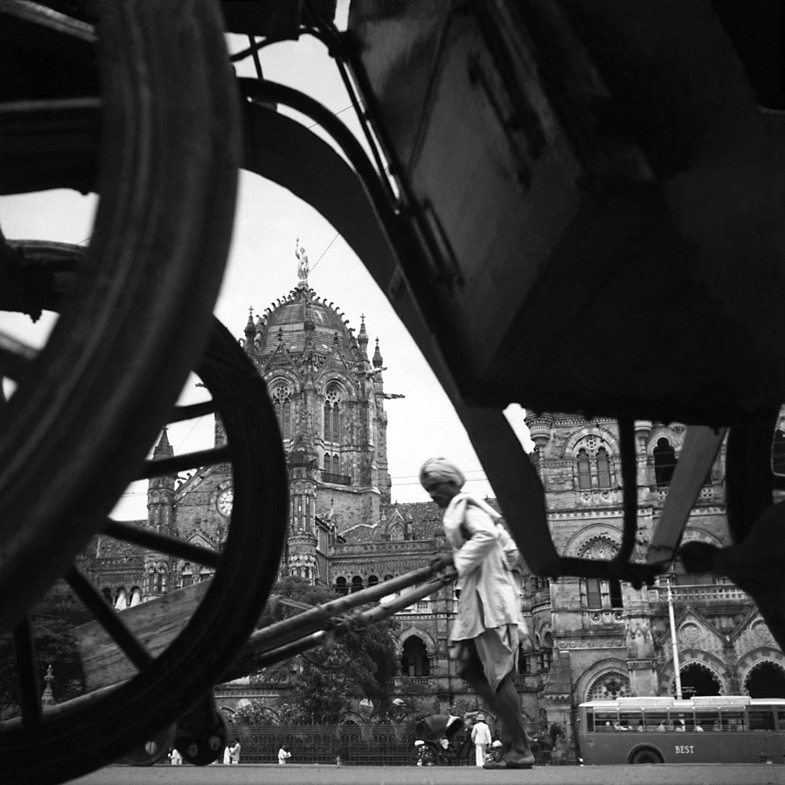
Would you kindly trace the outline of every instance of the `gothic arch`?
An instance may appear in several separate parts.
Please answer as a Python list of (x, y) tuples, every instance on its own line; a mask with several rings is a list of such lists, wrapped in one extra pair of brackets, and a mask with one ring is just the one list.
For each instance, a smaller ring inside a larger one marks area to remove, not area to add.
[(685, 529), (682, 541), (682, 545), (688, 542), (700, 542), (709, 544), (718, 547), (724, 547), (723, 541), (714, 534), (701, 528), (692, 527), (688, 524)]
[[(761, 657), (749, 666), (743, 674), (740, 682), (742, 686), (742, 693), (751, 695), (753, 697), (785, 697), (785, 657), (779, 652), (773, 652), (773, 656)], [(768, 693), (779, 692), (779, 694), (759, 694), (753, 695), (750, 686), (754, 684), (754, 679), (759, 678), (764, 670), (770, 670), (773, 677), (775, 677), (778, 683), (778, 689), (774, 690), (769, 689), (765, 690)]]
[(566, 441), (562, 457), (565, 459), (573, 459), (577, 457), (577, 449), (580, 443), (585, 439), (593, 437), (607, 444), (611, 456), (617, 456), (621, 453), (617, 438), (612, 431), (605, 427), (596, 425), (584, 426), (572, 433), (568, 440)]
[(319, 384), (319, 394), (323, 399), (330, 390), (335, 390), (343, 396), (343, 400), (346, 402), (356, 399), (357, 395), (357, 391), (354, 385), (349, 378), (332, 370), (324, 375)]
[[(732, 682), (731, 676), (722, 660), (706, 651), (695, 649), (686, 649), (680, 653), (680, 671), (691, 665), (704, 668), (712, 674), (719, 684), (719, 694), (724, 695), (729, 694), (729, 686)], [(670, 695), (674, 692), (675, 678), (675, 672), (672, 659), (664, 664), (659, 673), (659, 692), (663, 695)]]
[(626, 665), (623, 660), (616, 658), (607, 658), (593, 664), (578, 679), (575, 690), (575, 696), (578, 703), (591, 700), (590, 695), (605, 683), (608, 689), (612, 687), (612, 682), (616, 683), (621, 691), (622, 696), (629, 695), (629, 677)]
[(646, 447), (646, 454), (652, 460), (654, 456), (654, 449), (661, 438), (667, 439), (673, 448), (678, 458), (683, 445), (684, 431), (677, 431), (670, 427), (663, 425), (658, 425), (651, 430)]
[(337, 384), (342, 390), (349, 400), (354, 400), (359, 397), (360, 391), (356, 381), (350, 373), (340, 368), (333, 366), (328, 366), (321, 370), (316, 378), (316, 382), (319, 395), (323, 396), (331, 384)]
[(294, 400), (298, 391), (299, 385), (296, 379), (292, 378), (294, 374), (278, 373), (271, 376), (267, 382), (270, 397), (278, 419), (282, 439), (289, 440), (293, 437), (293, 429), (295, 417), (295, 407)]
[(437, 652), (437, 644), (431, 635), (422, 628), (415, 625), (412, 625), (397, 636), (396, 641), (396, 654), (398, 657), (402, 656), (404, 643), (411, 637), (417, 637), (421, 639), (425, 645), (427, 653), (429, 657), (434, 657)]
[(737, 664), (737, 672), (740, 676), (740, 683), (744, 684), (750, 673), (758, 664), (765, 662), (770, 662), (785, 669), (785, 656), (781, 651), (769, 646), (760, 646), (748, 652), (740, 658)]
[(565, 548), (565, 556), (574, 557), (587, 553), (596, 541), (605, 541), (608, 548), (614, 552), (618, 550), (620, 539), (620, 530), (607, 522), (602, 522), (584, 528), (574, 534), (568, 541)]

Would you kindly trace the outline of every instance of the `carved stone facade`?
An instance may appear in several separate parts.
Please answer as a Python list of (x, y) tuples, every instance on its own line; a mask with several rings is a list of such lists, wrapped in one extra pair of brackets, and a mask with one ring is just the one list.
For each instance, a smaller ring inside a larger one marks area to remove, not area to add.
[[(549, 597), (533, 611), (533, 632), (555, 630), (554, 651), (569, 677), (569, 705), (564, 699), (564, 674), (555, 690), (547, 676), (543, 679), (542, 705), (551, 721), (570, 723), (569, 709), (586, 700), (627, 695), (666, 695), (675, 693), (675, 667), (669, 615), (667, 583), (671, 584), (682, 694), (751, 694), (759, 696), (785, 696), (785, 659), (749, 597), (726, 580), (710, 575), (687, 575), (677, 562), (671, 575), (660, 577), (656, 585), (638, 590), (626, 583), (564, 577), (550, 586)], [(622, 499), (617, 422), (600, 418), (588, 421), (572, 415), (543, 413), (525, 418), (536, 446), (533, 457), (544, 486), (552, 535), (559, 552), (565, 556), (608, 559), (616, 552), (621, 539)], [(635, 423), (639, 530), (635, 558), (643, 560), (653, 526), (661, 514), (671, 477), (682, 448), (685, 427), (641, 421)], [(721, 546), (731, 543), (725, 516), (724, 447), (707, 477), (685, 529), (682, 542), (698, 540)]]
[[(392, 504), (387, 460), (384, 367), (378, 340), (370, 357), (364, 316), (356, 336), (339, 310), (308, 287), (306, 263), (296, 288), (247, 323), (240, 344), (265, 380), (279, 420), (289, 467), (291, 505), (288, 542), (281, 570), (349, 593), (427, 564), (436, 550), (444, 548), (440, 510), (432, 502)], [(674, 691), (674, 665), (665, 581), (639, 590), (620, 582), (566, 577), (554, 582), (523, 571), (520, 600), (531, 631), (531, 645), (521, 652), (517, 682), (523, 710), (532, 724), (559, 723), (571, 738), (573, 709), (579, 702), (604, 696), (669, 694)], [(560, 554), (608, 560), (620, 544), (622, 505), (618, 428), (614, 421), (543, 412), (525, 418), (536, 447), (532, 456), (545, 489), (552, 537)], [(671, 579), (682, 684), (685, 694), (750, 693), (785, 696), (785, 660), (749, 598), (731, 584), (709, 575), (684, 575), (678, 566)], [(453, 589), (447, 588), (398, 615), (396, 650), (399, 665), (398, 692), (413, 707), (422, 711), (480, 707), (477, 698), (455, 672), (448, 656), (448, 634), (454, 612)], [(232, 480), (228, 464), (198, 470), (182, 482), (167, 476), (149, 481), (147, 526), (217, 549), (226, 533), (231, 508)], [(120, 608), (209, 577), (210, 571), (174, 558), (164, 559), (109, 539), (84, 556), (84, 568), (111, 602)], [(660, 514), (685, 435), (682, 425), (636, 422), (639, 559)], [(724, 451), (707, 477), (682, 539), (722, 545), (730, 542), (725, 518)], [(272, 706), (286, 692), (286, 684), (255, 687), (239, 682), (221, 688), (218, 702), (231, 710), (242, 700), (260, 696)], [(159, 456), (173, 453), (165, 431), (155, 451)], [(215, 430), (217, 443), (224, 437), (218, 421)]]

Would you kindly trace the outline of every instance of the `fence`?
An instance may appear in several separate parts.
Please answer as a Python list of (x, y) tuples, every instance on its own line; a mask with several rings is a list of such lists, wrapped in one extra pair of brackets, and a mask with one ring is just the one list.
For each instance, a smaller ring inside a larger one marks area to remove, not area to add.
[[(277, 754), (282, 744), (286, 744), (292, 754), (290, 763), (307, 764), (335, 764), (339, 756), (343, 765), (387, 766), (416, 765), (414, 722), (397, 725), (350, 725), (229, 725), (229, 738), (238, 738), (242, 746), (241, 763), (273, 763), (277, 761)], [(469, 761), (468, 756), (453, 760), (454, 765), (467, 765)]]

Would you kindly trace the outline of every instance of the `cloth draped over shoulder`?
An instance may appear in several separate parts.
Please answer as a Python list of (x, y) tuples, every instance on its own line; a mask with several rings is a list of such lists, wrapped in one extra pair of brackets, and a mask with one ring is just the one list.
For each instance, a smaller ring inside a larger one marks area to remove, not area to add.
[(517, 662), (519, 635), (527, 635), (527, 628), (521, 612), (519, 590), (513, 569), (518, 564), (519, 554), (514, 542), (500, 521), (500, 515), (483, 501), (464, 493), (458, 493), (451, 501), (444, 513), (444, 529), (446, 538), (452, 547), (460, 594), (451, 635), (452, 643), (473, 639), (490, 685), (495, 689), (502, 678), (514, 668)]

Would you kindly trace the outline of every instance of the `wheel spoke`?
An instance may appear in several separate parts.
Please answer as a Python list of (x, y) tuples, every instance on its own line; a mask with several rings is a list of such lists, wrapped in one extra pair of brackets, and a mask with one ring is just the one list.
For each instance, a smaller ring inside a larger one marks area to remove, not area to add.
[(19, 699), (23, 724), (29, 726), (40, 724), (42, 715), (40, 682), (37, 671), (37, 660), (32, 626), (29, 617), (25, 617), (14, 629), (13, 638), (16, 656)]
[(17, 381), (23, 374), (37, 355), (37, 351), (29, 346), (0, 331), (0, 376)]
[[(92, 190), (96, 178), (100, 137), (101, 99), (94, 97), (77, 97), (40, 100), (15, 101), (0, 104), (0, 163), (3, 173), (1, 193), (13, 194), (58, 187), (74, 187), (84, 191)], [(31, 139), (35, 141), (35, 156), (30, 156)]]
[(150, 529), (139, 528), (122, 522), (111, 520), (104, 532), (114, 538), (159, 552), (178, 557), (184, 560), (212, 567), (217, 568), (221, 554), (217, 551), (188, 543), (178, 539), (164, 535)]
[(134, 635), (120, 617), (91, 583), (73, 567), (66, 577), (66, 581), (84, 605), (93, 613), (97, 620), (123, 651), (132, 663), (140, 670), (149, 665), (153, 660), (152, 656)]
[(228, 446), (224, 446), (206, 450), (193, 452), (170, 458), (146, 461), (143, 470), (137, 475), (136, 480), (149, 479), (153, 477), (177, 473), (188, 469), (221, 463), (228, 463), (231, 458), (231, 452)]
[(0, 0), (0, 13), (18, 18), (47, 28), (59, 34), (68, 36), (91, 44), (95, 43), (96, 38), (93, 26), (80, 20), (73, 18), (46, 6), (27, 0)]

